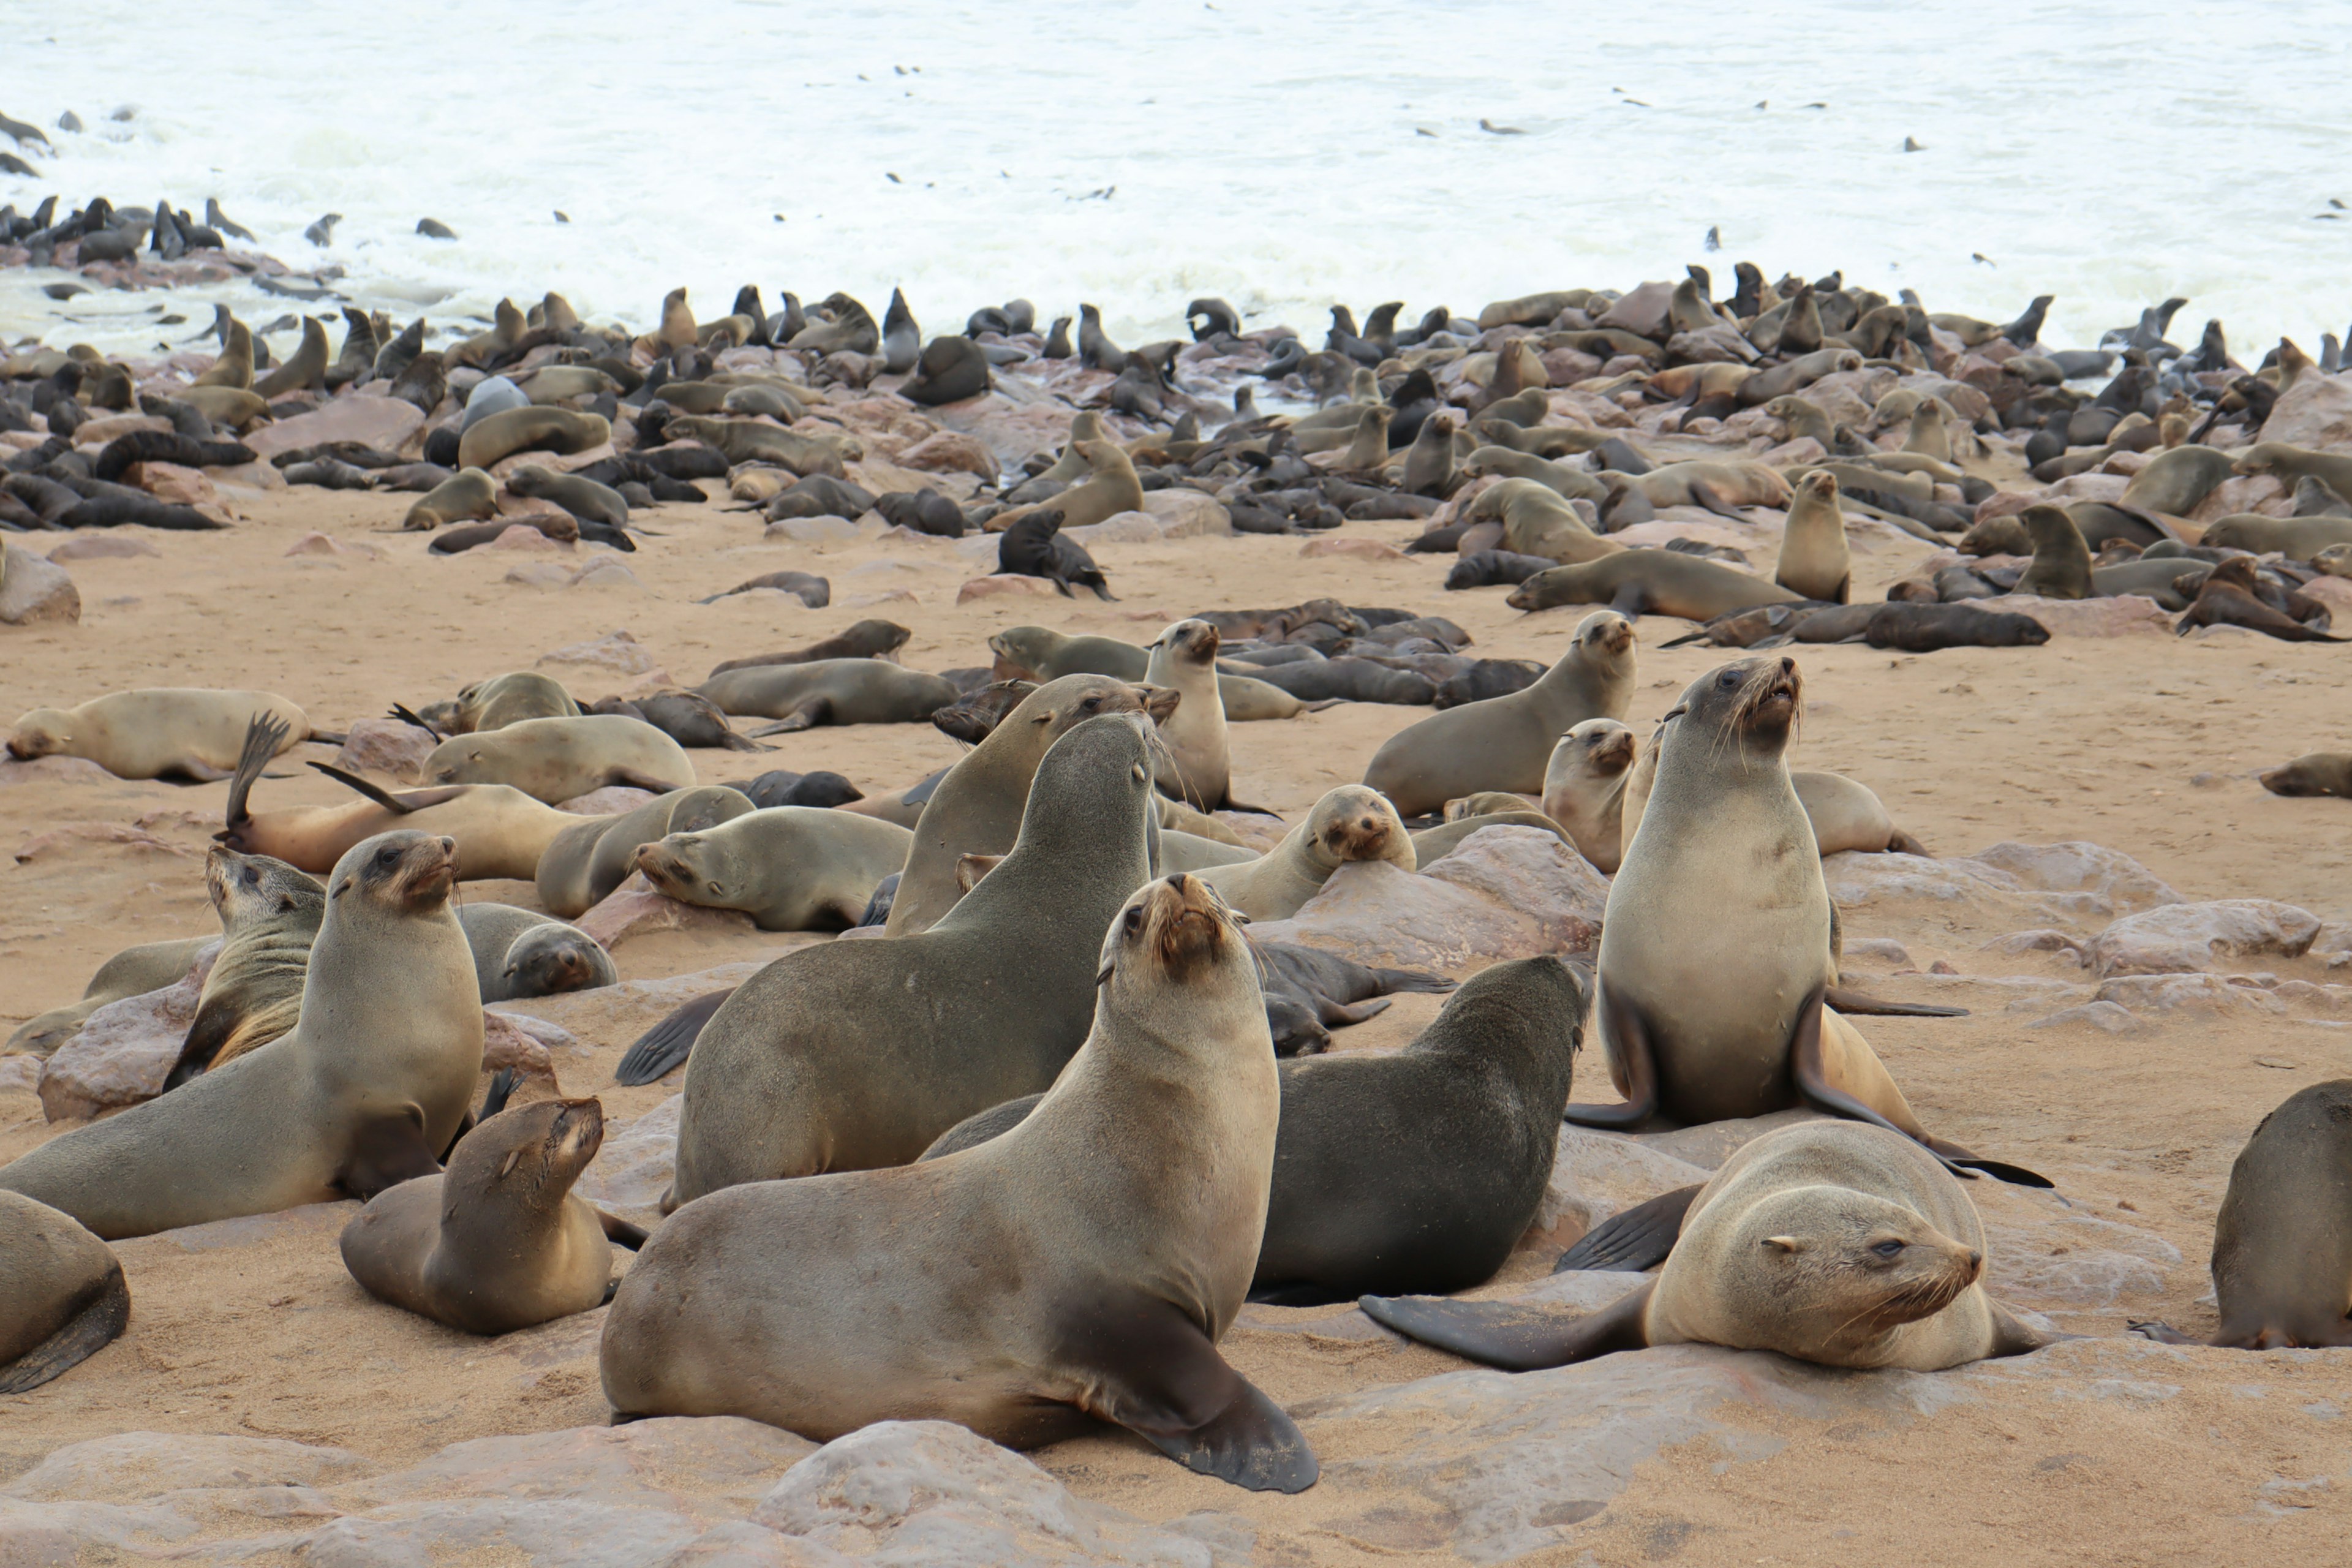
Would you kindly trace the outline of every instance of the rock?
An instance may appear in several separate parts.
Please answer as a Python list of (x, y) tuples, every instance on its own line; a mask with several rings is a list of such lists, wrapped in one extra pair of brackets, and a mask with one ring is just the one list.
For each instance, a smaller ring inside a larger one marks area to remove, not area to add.
[(1366, 538), (1327, 536), (1309, 541), (1301, 547), (1298, 553), (1301, 558), (1347, 558), (1371, 561), (1406, 560), (1410, 559), (1403, 551), (1383, 542)]
[(121, 482), (145, 490), (161, 502), (188, 505), (215, 502), (218, 498), (215, 486), (202, 470), (163, 462), (143, 462), (131, 465), (122, 476)]
[(1049, 579), (1014, 574), (992, 574), (969, 580), (959, 589), (955, 603), (960, 605), (993, 597), (1041, 597), (1051, 598), (1058, 596), (1055, 584)]
[(557, 809), (584, 816), (610, 816), (635, 809), (658, 797), (653, 792), (625, 785), (608, 785), (557, 804)]
[(1730, 1120), (1664, 1132), (1630, 1135), (1628, 1142), (1712, 1173), (1748, 1142), (1769, 1132), (1801, 1122), (1824, 1119), (1822, 1113), (1804, 1109), (1791, 1109), (1758, 1117)]
[(507, 527), (488, 543), (476, 548), (484, 551), (547, 554), (565, 552), (567, 545), (551, 538), (538, 527), (527, 521), (519, 521)]
[(2093, 940), (2087, 951), (2088, 965), (2100, 976), (2176, 973), (2204, 970), (2219, 959), (2260, 956), (2299, 957), (2308, 950), (2321, 927), (2316, 916), (2294, 906), (2265, 900), (2246, 899), (2167, 905), (2114, 921)]
[(641, 873), (633, 871), (611, 894), (573, 922), (610, 951), (630, 937), (662, 931), (698, 929), (748, 932), (755, 929), (751, 916), (739, 910), (709, 909), (686, 904), (656, 891)]
[(2120, 1005), (2111, 1001), (2096, 1001), (2066, 1008), (2030, 1023), (2025, 1027), (2036, 1028), (2088, 1026), (2112, 1035), (2144, 1033), (2150, 1027)]
[(1606, 907), (1610, 881), (1556, 835), (1538, 827), (1504, 825), (1481, 828), (1462, 840), (1453, 851), (1422, 868), (1428, 876), (1488, 895), (1508, 907), (1555, 923), (1562, 942), (1578, 937), (1577, 927), (1599, 927)]
[(993, 486), (1001, 475), (998, 461), (986, 445), (974, 436), (953, 430), (940, 430), (906, 447), (893, 459), (898, 467), (926, 472), (962, 471), (973, 474)]
[(192, 972), (173, 985), (106, 1005), (92, 1012), (79, 1029), (50, 1056), (43, 1069), (37, 1089), (47, 1121), (88, 1120), (102, 1110), (137, 1103), (160, 1094), (194, 1021), (204, 982), (221, 946), (216, 942), (202, 951)]
[(2352, 375), (2326, 375), (2309, 371), (2297, 378), (2294, 385), (2278, 398), (2269, 416), (2263, 422), (2260, 439), (2325, 450), (2352, 450)]
[(77, 535), (53, 548), (47, 558), (54, 563), (79, 560), (147, 556), (159, 557), (163, 553), (150, 541), (135, 535), (109, 532), (100, 532)]
[(1987, 1289), (2003, 1302), (2037, 1310), (2114, 1309), (2126, 1298), (2137, 1298), (2151, 1310), (2166, 1289), (2166, 1273), (2184, 1261), (2179, 1249), (2151, 1231), (2098, 1216), (2079, 1205), (2069, 1208), (2055, 1195), (1987, 1181), (1971, 1184), (1971, 1195), (1987, 1227)]
[(1708, 1171), (1622, 1135), (1563, 1124), (1549, 1181), (1537, 1217), (1519, 1245), (1565, 1249), (1604, 1219), (1629, 1207), (1678, 1188), (1705, 1183)]
[(602, 554), (583, 567), (572, 578), (569, 585), (575, 588), (624, 587), (643, 591), (644, 585), (633, 572), (615, 556)]
[(624, 628), (588, 640), (557, 648), (535, 661), (541, 666), (574, 666), (620, 676), (643, 676), (654, 673), (659, 668), (653, 656)]
[(287, 557), (355, 557), (371, 561), (383, 559), (384, 552), (380, 547), (362, 542), (348, 542), (337, 539), (322, 531), (312, 531), (302, 535), (284, 552)]
[(1911, 967), (1912, 960), (1907, 949), (1899, 942), (1886, 938), (1849, 938), (1842, 942), (1842, 957), (1846, 962), (1864, 961), (1888, 963), (1902, 967)]
[(762, 532), (763, 542), (784, 542), (812, 543), (854, 540), (861, 536), (857, 525), (847, 519), (825, 515), (814, 517), (789, 519), (767, 524)]
[(506, 1069), (514, 1071), (518, 1076), (508, 1103), (518, 1105), (562, 1097), (547, 1045), (509, 1016), (484, 1010), (484, 1051), (480, 1070), (486, 1079)]
[(618, 1426), (592, 1426), (478, 1439), (453, 1445), (405, 1470), (344, 1487), (337, 1500), (351, 1508), (455, 1496), (499, 1499), (583, 1500), (614, 1507), (700, 1512), (734, 1519), (759, 1501), (793, 1465), (817, 1451), (817, 1445), (791, 1433), (739, 1416), (655, 1417)]
[(2079, 964), (2083, 958), (2083, 944), (2081, 940), (2053, 929), (2043, 928), (2012, 933), (1981, 943), (1981, 950), (2013, 956), (2033, 952), (2063, 952)]
[(80, 757), (51, 756), (19, 762), (0, 752), (0, 786), (50, 781), (81, 784), (122, 782), (95, 763)]
[(395, 452), (424, 422), (425, 415), (405, 400), (358, 392), (333, 398), (327, 405), (310, 413), (262, 426), (242, 440), (264, 462), (285, 451), (328, 442), (354, 441), (383, 451)]
[[(1063, 531), (1062, 535), (1089, 549), (1107, 543), (1140, 543), (1156, 542), (1163, 537), (1161, 524), (1148, 512), (1129, 511), (1117, 513), (1098, 523)], [(993, 548), (996, 542), (992, 535), (987, 542)]]
[(49, 622), (79, 622), (81, 612), (80, 595), (65, 569), (13, 545), (5, 546), (5, 581), (0, 584), (0, 622), (18, 626)]
[[(570, 586), (574, 577), (571, 569), (553, 562), (526, 562), (509, 569), (501, 580), (512, 584), (546, 588), (559, 588)], [(530, 531), (513, 530), (509, 532)]]
[(2178, 894), (2131, 858), (2095, 844), (2079, 843), (2037, 846), (2002, 843), (1973, 858), (1935, 858), (1903, 855), (1842, 852), (1823, 858), (1822, 868), (1831, 896), (1843, 910), (1885, 910), (1907, 904), (1935, 908), (1939, 923), (1962, 917), (1970, 923), (1997, 926), (2102, 924), (2123, 912), (2180, 901)]
[(596, 1158), (580, 1177), (574, 1188), (583, 1199), (614, 1210), (655, 1212), (674, 1179), (677, 1140), (684, 1097), (680, 1091), (647, 1113), (624, 1122), (611, 1123)]
[(0, 1496), (21, 1500), (130, 1503), (184, 1490), (275, 1487), (291, 1488), (330, 1486), (363, 1475), (374, 1468), (360, 1456), (341, 1448), (258, 1437), (132, 1431), (69, 1445), (53, 1450), (35, 1467), (0, 1489)]
[(215, 484), (244, 488), (258, 491), (284, 490), (289, 488), (280, 470), (265, 458), (246, 464), (217, 466), (205, 470)]
[(2172, 617), (2152, 599), (2135, 595), (2077, 600), (2057, 600), (2032, 595), (2010, 594), (1979, 603), (1999, 611), (2028, 615), (2056, 637), (2112, 637), (2142, 633), (2173, 635)]
[(2140, 1016), (2182, 1012), (2219, 1014), (2284, 1016), (2286, 1005), (2262, 985), (2238, 983), (2212, 973), (2127, 974), (2105, 981), (2098, 988), (2095, 1003), (2112, 1003)]
[(346, 730), (347, 740), (335, 757), (334, 765), (350, 772), (383, 773), (407, 783), (421, 779), (424, 761), (440, 742), (432, 732), (400, 720), (385, 718), (363, 718), (352, 721)]
[[(2225, 516), (2246, 512), (2259, 512), (2278, 517), (2292, 514), (2291, 488), (2271, 473), (2227, 478), (2208, 493), (2188, 515), (2190, 521), (2201, 524), (2212, 522)], [(2271, 440), (2266, 425), (2263, 438)]]
[(1214, 1557), (1206, 1544), (1153, 1527), (1108, 1506), (1083, 1501), (1031, 1461), (948, 1421), (882, 1421), (831, 1442), (792, 1468), (751, 1512), (750, 1521), (786, 1536), (879, 1563), (1067, 1565), (1132, 1564), (1171, 1568), (1211, 1568)]
[(2096, 908), (2126, 911), (2183, 902), (2181, 896), (2136, 860), (2121, 853), (2087, 841), (2064, 841), (2042, 847), (2002, 840), (1971, 857), (1977, 862), (2009, 873), (2026, 886), (2040, 891), (2087, 895)]
[(1233, 532), (1230, 510), (1213, 498), (1189, 488), (1179, 486), (1144, 493), (1144, 509), (1159, 524), (1162, 538), (1229, 537)]

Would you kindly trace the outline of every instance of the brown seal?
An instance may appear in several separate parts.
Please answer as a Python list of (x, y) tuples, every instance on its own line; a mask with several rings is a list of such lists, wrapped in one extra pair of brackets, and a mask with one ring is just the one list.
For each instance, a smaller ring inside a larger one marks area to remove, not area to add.
[(128, 1324), (131, 1306), (123, 1271), (110, 1248), (67, 1214), (13, 1192), (0, 1191), (0, 1394), (20, 1394), (57, 1378), (119, 1337)]

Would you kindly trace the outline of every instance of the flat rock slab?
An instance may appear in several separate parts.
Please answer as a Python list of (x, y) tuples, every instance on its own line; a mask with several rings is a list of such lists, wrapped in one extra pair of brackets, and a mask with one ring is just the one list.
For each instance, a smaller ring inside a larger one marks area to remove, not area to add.
[(382, 451), (395, 452), (424, 422), (424, 414), (404, 399), (354, 393), (336, 399), (314, 411), (262, 426), (244, 439), (245, 445), (264, 461), (286, 451), (328, 442), (354, 441)]

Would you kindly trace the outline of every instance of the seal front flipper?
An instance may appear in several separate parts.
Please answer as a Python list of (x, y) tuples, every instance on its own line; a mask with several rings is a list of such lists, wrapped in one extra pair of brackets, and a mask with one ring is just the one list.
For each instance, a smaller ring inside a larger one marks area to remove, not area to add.
[(1628, 582), (1620, 587), (1609, 605), (1610, 609), (1630, 620), (1638, 620), (1649, 608), (1649, 595), (1645, 587), (1638, 582)]
[(1175, 1306), (1162, 1299), (1132, 1297), (1109, 1302), (1067, 1327), (1063, 1364), (1093, 1373), (1096, 1393), (1081, 1405), (1090, 1413), (1136, 1432), (1190, 1469), (1251, 1489), (1298, 1493), (1316, 1484), (1319, 1463), (1291, 1417), (1223, 1361), (1208, 1337)]
[(2198, 1345), (2203, 1343), (2159, 1321), (2132, 1321), (2127, 1322), (2127, 1331), (2131, 1334), (2161, 1343), (2176, 1345)]
[(1580, 1270), (1639, 1272), (1664, 1263), (1678, 1236), (1683, 1220), (1703, 1186), (1692, 1185), (1667, 1193), (1618, 1213), (1594, 1227), (1561, 1256), (1552, 1272)]
[(1842, 987), (1832, 986), (1824, 990), (1823, 1001), (1843, 1015), (1936, 1017), (1969, 1016), (1969, 1009), (1887, 1001)]
[(131, 1308), (125, 1278), (118, 1262), (62, 1327), (17, 1359), (0, 1366), (0, 1394), (24, 1394), (58, 1377), (118, 1338), (127, 1326)]
[(2056, 1342), (2056, 1336), (2033, 1329), (2000, 1303), (1987, 1299), (1992, 1320), (1992, 1342), (1986, 1353), (1987, 1360), (2032, 1352)]
[(1553, 1309), (1510, 1302), (1468, 1302), (1433, 1298), (1362, 1296), (1358, 1305), (1371, 1319), (1411, 1339), (1502, 1370), (1519, 1372), (1547, 1369), (1617, 1352), (1649, 1347), (1644, 1320), (1655, 1281), (1635, 1288), (1609, 1307), (1589, 1314), (1570, 1315)]
[(413, 1104), (378, 1116), (354, 1131), (345, 1165), (333, 1184), (348, 1195), (365, 1203), (391, 1187), (419, 1176), (438, 1173), (442, 1168), (426, 1142), (423, 1109)]
[(633, 1044), (615, 1068), (615, 1080), (623, 1086), (636, 1087), (654, 1082), (686, 1062), (703, 1026), (733, 993), (734, 987), (694, 998), (655, 1025)]
[(2053, 1189), (2054, 1184), (2032, 1172), (2000, 1162), (1981, 1159), (1957, 1145), (1937, 1138), (1916, 1127), (1903, 1127), (1831, 1080), (1823, 1047), (1824, 989), (1814, 992), (1800, 1008), (1790, 1056), (1793, 1078), (1801, 1098), (1816, 1109), (1842, 1118), (1877, 1126), (1907, 1138), (1934, 1152), (1955, 1176), (1973, 1180), (1979, 1171), (2013, 1184)]
[(1600, 1000), (1609, 995), (1605, 979), (1597, 984), (1595, 1011), (1613, 1075), (1622, 1073), (1620, 1088), (1626, 1100), (1622, 1106), (1571, 1101), (1563, 1108), (1563, 1120), (1576, 1125), (1606, 1129), (1625, 1129), (1636, 1126), (1656, 1112), (1658, 1101), (1657, 1075), (1647, 1032), (1639, 1016), (1629, 1005)]
[[(640, 1250), (650, 1234), (643, 1227), (591, 1205), (608, 1240), (629, 1250)], [(608, 1288), (606, 1300), (610, 1300), (611, 1293)]]

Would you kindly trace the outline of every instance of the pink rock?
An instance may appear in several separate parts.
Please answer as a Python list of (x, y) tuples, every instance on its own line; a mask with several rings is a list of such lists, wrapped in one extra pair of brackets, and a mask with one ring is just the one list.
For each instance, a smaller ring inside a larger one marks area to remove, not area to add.
[(562, 1097), (562, 1091), (559, 1085), (547, 1045), (506, 1015), (484, 1010), (484, 1052), (480, 1069), (486, 1079), (503, 1070), (514, 1070), (518, 1079), (508, 1103), (517, 1105)]
[(1629, 290), (1595, 319), (1594, 325), (1598, 330), (1617, 329), (1660, 341), (1665, 336), (1675, 285), (1665, 281), (1649, 281)]
[(603, 554), (597, 556), (573, 574), (568, 585), (574, 588), (619, 587), (643, 589), (643, 584), (623, 562), (614, 555)]
[(79, 594), (66, 569), (10, 544), (5, 547), (5, 582), (0, 584), (0, 622), (17, 626), (47, 622), (79, 622), (81, 610)]
[(245, 464), (215, 467), (205, 471), (218, 484), (229, 484), (264, 491), (284, 490), (289, 487), (280, 470), (266, 458)]
[(547, 588), (557, 588), (570, 585), (573, 576), (572, 570), (553, 562), (532, 561), (512, 567), (504, 576), (503, 581), (514, 584)]
[(163, 462), (144, 462), (131, 465), (122, 477), (123, 483), (142, 489), (163, 502), (188, 505), (215, 501), (217, 494), (213, 483), (202, 470)]
[(1307, 559), (1335, 557), (1371, 561), (1407, 560), (1405, 552), (1394, 546), (1380, 541), (1365, 538), (1327, 536), (1307, 542), (1298, 552), (1300, 557)]
[(969, 580), (960, 589), (955, 602), (959, 605), (998, 596), (1055, 597), (1058, 592), (1049, 579), (1013, 574), (992, 574)]
[(362, 718), (351, 722), (346, 731), (347, 740), (335, 757), (335, 765), (350, 772), (383, 773), (405, 783), (421, 779), (424, 762), (438, 742), (431, 732), (399, 720), (388, 718)]
[(2352, 450), (2352, 375), (2326, 375), (2306, 371), (2288, 392), (2280, 396), (2262, 428), (2261, 439), (2323, 450)]
[(1159, 523), (1161, 538), (1230, 537), (1233, 531), (1230, 510), (1209, 496), (1186, 487), (1174, 487), (1145, 493), (1143, 510)]
[(386, 452), (397, 451), (407, 437), (424, 423), (425, 415), (405, 400), (365, 393), (352, 393), (331, 399), (321, 408), (262, 426), (245, 438), (245, 444), (265, 461), (282, 452), (327, 442), (353, 441)]
[(347, 542), (320, 531), (312, 531), (300, 536), (284, 553), (289, 557), (320, 557), (331, 558), (352, 557), (368, 560), (383, 559), (383, 551), (377, 546), (362, 542)]
[(641, 873), (634, 872), (615, 890), (573, 922), (610, 951), (632, 936), (672, 930), (703, 930), (750, 932), (756, 929), (751, 916), (740, 911), (708, 909), (684, 904), (655, 890)]
[(112, 1003), (92, 1012), (80, 1029), (56, 1050), (43, 1068), (38, 1090), (47, 1121), (87, 1120), (105, 1110), (133, 1104), (160, 1094), (194, 1017), (203, 984), (220, 949), (216, 942), (204, 950), (188, 975), (171, 986)]
[(2308, 950), (2322, 927), (2318, 919), (2305, 910), (2271, 900), (2242, 899), (2197, 903), (2169, 904), (2115, 920), (2092, 941), (2086, 953), (2090, 967), (2101, 976), (2187, 973), (2206, 969), (2218, 960), (2259, 956), (2299, 957)]
[(2134, 595), (2072, 601), (2014, 594), (1978, 602), (1986, 607), (2027, 615), (2056, 636), (2113, 637), (2141, 634), (2173, 635), (2172, 617), (2152, 599)]
[(84, 421), (76, 430), (72, 438), (76, 447), (102, 447), (121, 436), (137, 431), (151, 430), (168, 432), (172, 429), (171, 422), (159, 416), (144, 415), (117, 414), (98, 416)]
[(80, 757), (51, 756), (19, 762), (0, 752), (0, 786), (50, 781), (80, 784), (114, 782), (114, 775), (95, 763)]
[(900, 468), (934, 472), (961, 471), (974, 474), (992, 484), (1001, 474), (997, 459), (978, 437), (962, 432), (943, 429), (908, 446), (894, 459)]
[(1575, 349), (1563, 347), (1545, 352), (1539, 356), (1550, 384), (1555, 386), (1566, 386), (1600, 375), (1602, 362), (1594, 356)]
[(655, 658), (625, 629), (617, 629), (604, 636), (555, 649), (536, 661), (542, 666), (578, 666), (622, 676), (644, 676), (658, 670)]
[[(2291, 488), (2271, 474), (2253, 474), (2227, 478), (2208, 493), (2188, 515), (2196, 523), (2209, 523), (2235, 513), (2256, 512), (2283, 517), (2292, 513)], [(2263, 438), (2272, 439), (2266, 424)]]

